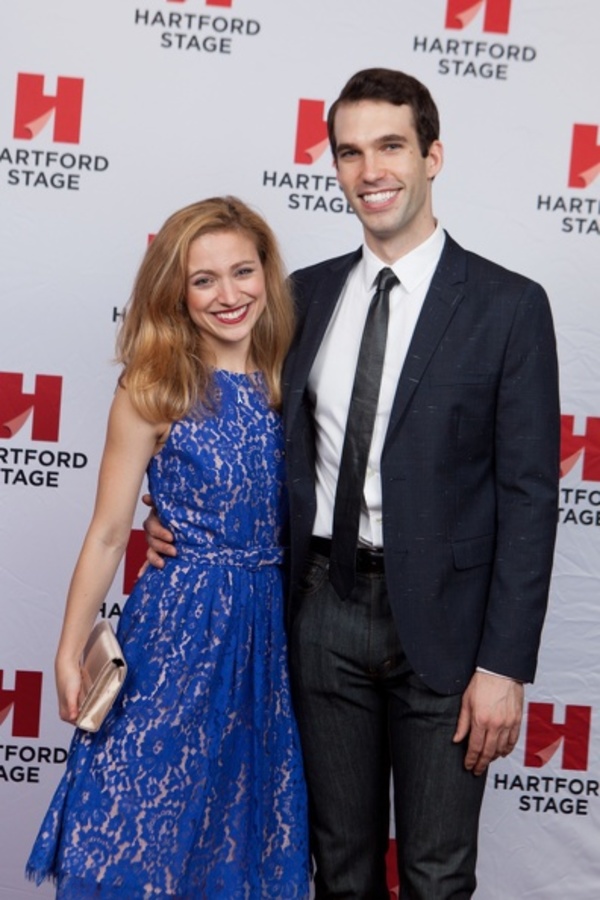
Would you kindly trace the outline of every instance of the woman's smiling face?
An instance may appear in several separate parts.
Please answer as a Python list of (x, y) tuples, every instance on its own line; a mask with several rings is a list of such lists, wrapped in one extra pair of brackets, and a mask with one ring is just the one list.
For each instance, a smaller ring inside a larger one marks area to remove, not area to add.
[(206, 344), (214, 353), (217, 367), (229, 368), (233, 359), (239, 359), (241, 370), (244, 370), (250, 347), (252, 329), (265, 309), (267, 300), (264, 271), (255, 244), (249, 235), (240, 231), (217, 231), (201, 235), (190, 244), (186, 296), (187, 307), (190, 317), (201, 331)]

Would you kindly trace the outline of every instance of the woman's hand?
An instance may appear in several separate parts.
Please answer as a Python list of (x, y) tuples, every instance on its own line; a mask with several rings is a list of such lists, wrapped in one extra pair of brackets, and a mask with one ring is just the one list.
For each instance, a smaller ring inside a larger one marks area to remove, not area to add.
[(75, 725), (80, 706), (80, 696), (82, 683), (79, 663), (69, 658), (63, 658), (57, 654), (55, 665), (55, 673), (60, 719)]

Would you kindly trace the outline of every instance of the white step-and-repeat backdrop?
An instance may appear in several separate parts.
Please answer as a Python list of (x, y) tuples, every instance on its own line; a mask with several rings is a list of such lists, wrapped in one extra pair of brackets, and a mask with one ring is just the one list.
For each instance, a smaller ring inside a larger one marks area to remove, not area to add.
[[(51, 897), (49, 886), (36, 890), (23, 879), (23, 866), (41, 817), (62, 770), (71, 729), (58, 721), (53, 680), (53, 659), (68, 581), (91, 510), (107, 412), (117, 373), (111, 361), (116, 327), (147, 241), (174, 209), (206, 196), (233, 192), (263, 212), (279, 235), (289, 269), (349, 250), (360, 242), (360, 226), (340, 194), (325, 141), (324, 114), (345, 81), (357, 69), (376, 65), (405, 69), (428, 84), (440, 108), (447, 163), (435, 186), (436, 214), (459, 243), (543, 282), (551, 297), (558, 334), (562, 376), (563, 470), (556, 565), (538, 678), (529, 691), (523, 733), (514, 755), (492, 768), (482, 821), (477, 900), (596, 900), (600, 895), (600, 328), (598, 301), (600, 226), (599, 0), (172, 0), (3, 0), (0, 16), (0, 609), (0, 899)], [(115, 622), (139, 563), (141, 506), (130, 549), (103, 612)], [(397, 896), (396, 878), (390, 873), (391, 896)]]

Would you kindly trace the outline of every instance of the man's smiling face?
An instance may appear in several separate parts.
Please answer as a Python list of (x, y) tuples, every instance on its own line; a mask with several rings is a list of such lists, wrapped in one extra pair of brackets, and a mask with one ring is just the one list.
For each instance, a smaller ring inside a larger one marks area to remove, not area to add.
[(421, 152), (411, 109), (408, 105), (397, 106), (385, 101), (365, 100), (341, 105), (335, 115), (336, 160), (337, 176), (345, 195), (364, 227), (366, 244), (382, 259), (393, 261), (418, 246), (433, 232), (435, 225), (431, 203), (431, 182), (442, 166), (443, 154), (441, 142), (433, 141), (425, 158)]

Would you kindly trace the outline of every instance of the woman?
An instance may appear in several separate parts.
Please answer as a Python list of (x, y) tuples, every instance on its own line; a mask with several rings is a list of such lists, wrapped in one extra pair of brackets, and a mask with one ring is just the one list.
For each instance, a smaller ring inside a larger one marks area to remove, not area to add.
[(290, 702), (282, 610), (282, 538), (286, 519), (280, 373), (293, 328), (292, 307), (275, 238), (264, 220), (235, 198), (214, 198), (194, 204), (170, 216), (150, 245), (140, 268), (118, 342), (123, 368), (110, 414), (95, 509), (71, 583), (56, 660), (56, 678), (61, 718), (74, 723), (79, 709), (80, 654), (124, 552), (145, 470), (159, 516), (175, 534), (178, 557), (142, 574), (126, 604), (117, 632), (129, 667), (124, 689), (100, 730), (94, 735), (76, 731), (64, 776), (43, 823), (26, 868), (30, 878), (56, 880), (60, 900), (168, 897), (182, 900), (308, 898), (306, 802), (298, 739)]

